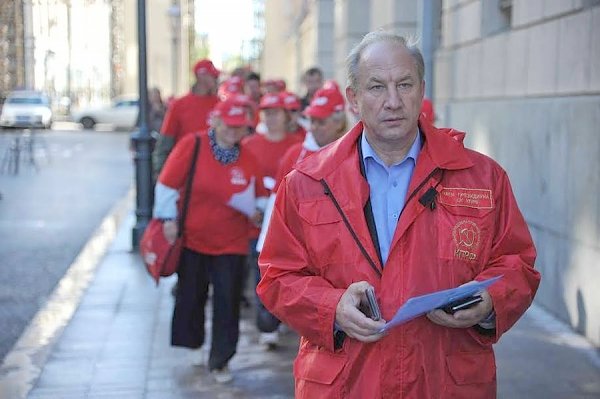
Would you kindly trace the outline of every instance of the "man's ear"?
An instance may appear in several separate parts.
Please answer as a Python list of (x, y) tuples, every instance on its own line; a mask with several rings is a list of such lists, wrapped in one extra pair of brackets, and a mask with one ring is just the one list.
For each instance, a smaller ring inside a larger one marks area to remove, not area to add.
[(346, 97), (348, 101), (350, 107), (349, 107), (351, 111), (354, 115), (358, 115), (358, 107), (355, 90), (350, 87), (346, 87)]

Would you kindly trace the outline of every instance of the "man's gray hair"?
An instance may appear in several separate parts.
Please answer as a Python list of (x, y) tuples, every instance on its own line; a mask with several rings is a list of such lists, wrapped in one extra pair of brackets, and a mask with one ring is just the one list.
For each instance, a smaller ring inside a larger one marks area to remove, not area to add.
[(346, 60), (346, 64), (347, 82), (348, 86), (354, 90), (358, 90), (358, 71), (360, 59), (364, 50), (371, 45), (380, 42), (391, 42), (402, 46), (406, 48), (415, 60), (419, 81), (423, 81), (424, 77), (425, 69), (423, 57), (420, 51), (416, 45), (416, 41), (412, 38), (407, 38), (387, 31), (379, 30), (367, 33), (362, 39), (350, 52)]

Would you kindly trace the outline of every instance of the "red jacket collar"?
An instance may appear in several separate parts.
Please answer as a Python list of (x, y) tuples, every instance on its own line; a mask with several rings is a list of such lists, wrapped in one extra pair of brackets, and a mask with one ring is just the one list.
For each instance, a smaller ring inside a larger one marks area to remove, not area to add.
[[(462, 143), (466, 133), (447, 128), (439, 129), (428, 123), (421, 117), (419, 121), (419, 126), (424, 138), (423, 152), (427, 152), (434, 165), (442, 169), (452, 170), (469, 168), (474, 165)], [(317, 180), (324, 178), (340, 167), (341, 163), (350, 159), (358, 158), (358, 153), (356, 149), (356, 144), (363, 130), (363, 123), (359, 121), (352, 129), (341, 138), (317, 152), (305, 162), (301, 162), (295, 166), (297, 170)], [(417, 162), (427, 158), (419, 156)]]

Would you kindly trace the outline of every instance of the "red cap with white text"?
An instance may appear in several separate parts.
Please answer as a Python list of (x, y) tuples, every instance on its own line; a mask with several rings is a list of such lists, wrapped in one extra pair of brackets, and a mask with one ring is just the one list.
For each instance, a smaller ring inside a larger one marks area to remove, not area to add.
[(247, 126), (251, 126), (252, 122), (249, 117), (249, 106), (243, 102), (233, 99), (229, 99), (224, 101), (219, 102), (212, 111), (212, 115), (221, 119), (226, 125), (234, 127)]
[(328, 117), (334, 113), (334, 112), (343, 111), (345, 106), (345, 100), (338, 88), (334, 86), (330, 86), (316, 91), (308, 107), (304, 110), (304, 114), (309, 117), (314, 117), (323, 119)]

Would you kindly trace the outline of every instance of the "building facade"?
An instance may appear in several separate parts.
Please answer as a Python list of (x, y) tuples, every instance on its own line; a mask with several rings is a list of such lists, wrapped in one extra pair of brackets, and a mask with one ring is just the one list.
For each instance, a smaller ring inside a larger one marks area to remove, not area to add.
[(543, 277), (536, 302), (583, 334), (596, 346), (600, 346), (600, 292), (595, 288), (600, 280), (600, 136), (597, 131), (600, 118), (600, 1), (593, 0), (292, 0), (284, 2), (267, 0), (265, 9), (266, 31), (262, 63), (263, 76), (283, 76), (293, 89), (299, 90), (301, 73), (313, 64), (322, 67), (327, 78), (334, 78), (345, 87), (344, 60), (350, 49), (366, 32), (380, 28), (421, 38), (426, 62), (431, 72), (426, 82), (437, 113), (436, 125), (467, 131), (467, 145), (496, 159), (505, 167), (513, 184), (515, 194), (532, 232), (539, 253), (536, 265)]
[(20, 0), (0, 2), (0, 104), (2, 104), (7, 95), (14, 89), (26, 87), (25, 68), (25, 46), (24, 42), (25, 38), (25, 30), (23, 10), (23, 1)]
[[(146, 2), (147, 52), (146, 59), (147, 65), (148, 87), (158, 87), (165, 97), (173, 95), (180, 95), (189, 90), (191, 79), (190, 53), (194, 45), (195, 32), (194, 27), (194, 0), (153, 0)], [(123, 91), (131, 93), (138, 91), (138, 62), (137, 7), (137, 0), (122, 0), (123, 42), (121, 43), (123, 47), (121, 55), (123, 62)]]
[[(43, 91), (48, 94), (57, 110), (67, 112), (70, 106), (83, 106), (96, 103), (107, 103), (111, 98), (125, 94), (134, 94), (138, 92), (137, 11), (137, 0), (16, 0), (0, 2), (0, 100), (14, 89), (30, 89)], [(159, 87), (165, 96), (184, 93), (190, 86), (190, 50), (194, 43), (193, 18), (193, 0), (154, 0), (146, 4), (148, 87)]]

